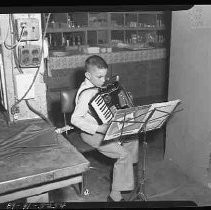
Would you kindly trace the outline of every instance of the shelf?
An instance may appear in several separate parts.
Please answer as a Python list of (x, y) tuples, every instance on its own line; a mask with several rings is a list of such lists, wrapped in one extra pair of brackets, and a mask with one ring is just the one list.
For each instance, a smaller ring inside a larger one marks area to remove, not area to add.
[(127, 14), (131, 13), (144, 14), (148, 14), (152, 15), (161, 14), (162, 15), (166, 13), (162, 11), (136, 11), (134, 12), (107, 12), (110, 14)]
[(47, 29), (47, 33), (67, 33), (76, 32), (80, 32), (93, 31), (108, 30), (108, 27), (82, 27), (84, 28), (80, 27), (82, 28), (49, 28)]
[[(165, 59), (166, 57), (166, 49), (164, 48), (161, 48), (157, 49), (148, 49), (136, 51), (124, 51), (108, 53), (100, 53), (99, 55), (103, 58), (105, 59), (108, 64), (117, 63), (122, 63), (139, 61), (150, 60)], [(60, 57), (62, 56), (55, 57), (50, 57), (49, 60), (49, 68), (52, 70), (67, 69), (71, 70), (71, 69), (84, 66), (84, 61), (92, 54), (81, 54), (79, 55), (66, 56)]]
[(117, 26), (113, 27), (112, 26), (108, 28), (111, 30), (137, 30), (135, 31), (140, 30), (146, 31), (149, 30), (165, 30), (165, 27), (126, 27), (124, 26), (120, 27), (122, 26), (115, 27)]
[[(139, 11), (135, 12), (95, 12), (65, 13), (56, 19), (54, 17), (54, 24), (50, 23), (47, 29), (47, 35), (49, 39), (49, 42), (51, 49), (61, 46), (72, 46), (77, 45), (73, 39), (79, 40), (80, 45), (84, 45), (97, 46), (100, 44), (105, 44), (110, 46), (112, 44), (112, 40), (119, 40), (123, 43), (137, 44), (141, 44), (145, 43), (147, 45), (151, 43), (159, 44), (164, 42), (169, 39), (166, 35), (166, 31), (168, 26), (166, 25), (167, 21), (166, 13), (162, 11)], [(66, 16), (67, 21), (63, 20)], [(57, 21), (61, 19), (61, 22)], [(161, 45), (165, 47), (165, 44)], [(74, 29), (72, 26), (75, 25)]]
[(117, 26), (119, 27), (113, 26), (115, 27), (111, 26), (107, 26), (109, 27), (92, 27), (76, 28), (49, 28), (47, 29), (47, 33), (64, 33), (79, 32), (92, 31), (109, 30), (165, 30), (165, 27), (133, 27)]

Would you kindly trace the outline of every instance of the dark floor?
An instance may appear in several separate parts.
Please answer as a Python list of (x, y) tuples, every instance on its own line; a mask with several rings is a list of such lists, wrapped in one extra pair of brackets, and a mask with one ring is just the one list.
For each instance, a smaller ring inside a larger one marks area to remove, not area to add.
[[(148, 137), (148, 146), (145, 189), (148, 201), (192, 201), (201, 206), (211, 206), (211, 189), (203, 186), (184, 174), (175, 164), (170, 161), (164, 161), (163, 156), (164, 153), (163, 142), (159, 132)], [(114, 160), (108, 158), (96, 151), (86, 154), (85, 157), (90, 161), (93, 168), (88, 171), (87, 187), (90, 193), (88, 196), (81, 196), (78, 193), (78, 186), (76, 185), (53, 191), (49, 193), (51, 202), (105, 202), (110, 190), (110, 176)], [(4, 122), (0, 121), (0, 135), (8, 135), (4, 131), (7, 126)], [(139, 175), (142, 171), (141, 169), (143, 158), (142, 144), (140, 144), (140, 152), (139, 154), (140, 166)], [(122, 195), (127, 201), (132, 194), (128, 193)], [(19, 124), (17, 124), (16, 132), (19, 128)], [(133, 197), (135, 198), (135, 193)]]
[[(160, 141), (159, 133), (155, 133), (148, 137), (148, 146), (146, 174), (146, 179), (145, 188), (148, 201), (191, 201), (195, 202), (198, 206), (211, 206), (211, 189), (203, 186), (184, 174), (175, 164), (170, 161), (163, 160), (163, 145)], [(87, 187), (90, 191), (90, 195), (83, 197), (76, 194), (77, 186), (72, 186), (52, 192), (51, 191), (50, 198), (53, 201), (72, 202), (105, 202), (110, 190), (110, 175), (112, 171), (113, 161), (96, 151), (97, 152), (92, 152), (84, 156), (91, 162), (91, 166), (95, 168), (90, 170), (88, 176), (88, 180)], [(140, 175), (142, 171), (141, 164), (143, 160), (143, 153), (142, 144), (140, 144), (139, 171)], [(136, 198), (135, 194), (126, 193), (128, 194), (122, 194), (126, 201), (132, 196), (132, 198)]]

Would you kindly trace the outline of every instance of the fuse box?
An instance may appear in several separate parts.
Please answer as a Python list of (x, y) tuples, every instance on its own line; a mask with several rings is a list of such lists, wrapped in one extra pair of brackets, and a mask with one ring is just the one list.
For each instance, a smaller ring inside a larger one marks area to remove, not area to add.
[[(16, 86), (18, 100), (21, 99), (32, 83), (34, 76), (33, 74), (20, 74), (15, 76)], [(30, 90), (26, 96), (25, 95), (24, 99), (30, 99), (35, 98), (35, 91), (34, 86), (33, 84)]]
[(28, 45), (21, 46), (20, 45), (18, 49), (18, 53), (19, 63), (20, 67), (38, 67), (40, 65), (41, 61), (41, 46), (37, 45), (27, 44)]
[(18, 18), (17, 20), (16, 18), (16, 23), (18, 34), (18, 39), (22, 38), (21, 39), (21, 41), (36, 41), (40, 39), (39, 21), (38, 19), (34, 18)]

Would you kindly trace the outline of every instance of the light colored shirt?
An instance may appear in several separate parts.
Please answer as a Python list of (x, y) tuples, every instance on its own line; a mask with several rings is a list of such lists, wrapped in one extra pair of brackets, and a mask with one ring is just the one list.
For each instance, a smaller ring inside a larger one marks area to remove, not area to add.
[(95, 88), (83, 91), (85, 89), (90, 88), (95, 86), (86, 78), (85, 77), (84, 83), (83, 81), (76, 95), (75, 102), (75, 108), (71, 118), (71, 123), (83, 131), (84, 131), (90, 134), (95, 134), (99, 126), (97, 121), (91, 114), (91, 112), (89, 108), (89, 103), (92, 98), (97, 94), (98, 90), (98, 88)]

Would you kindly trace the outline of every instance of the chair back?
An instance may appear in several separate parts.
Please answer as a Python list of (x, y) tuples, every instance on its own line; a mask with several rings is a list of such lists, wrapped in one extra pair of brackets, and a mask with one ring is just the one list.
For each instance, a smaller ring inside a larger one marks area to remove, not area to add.
[[(64, 118), (64, 122), (65, 126), (69, 124), (70, 124), (70, 122), (69, 118), (74, 110), (75, 106), (75, 99), (77, 92), (78, 89), (73, 89), (69, 90), (62, 90), (60, 93), (61, 107), (61, 111), (63, 114)], [(68, 134), (67, 130), (66, 133), (66, 137), (69, 142), (74, 146), (76, 147), (78, 151), (82, 153), (87, 152), (94, 150), (96, 149), (87, 144), (81, 139), (79, 130), (75, 127), (73, 131), (72, 129), (72, 132)]]
[(75, 99), (77, 92), (78, 89), (73, 89), (69, 90), (63, 90), (60, 92), (61, 108), (61, 112), (64, 113), (72, 113), (74, 111), (75, 105)]

